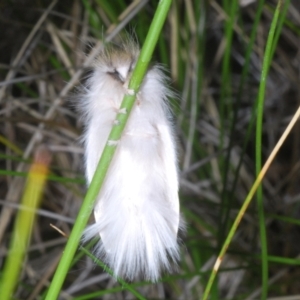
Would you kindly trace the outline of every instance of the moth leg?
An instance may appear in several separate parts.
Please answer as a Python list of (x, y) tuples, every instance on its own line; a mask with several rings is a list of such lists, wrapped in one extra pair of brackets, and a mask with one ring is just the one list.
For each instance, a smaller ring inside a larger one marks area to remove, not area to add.
[(121, 108), (123, 109), (118, 109), (118, 113), (121, 114), (127, 114), (127, 112), (126, 108)]
[(127, 87), (126, 92), (126, 94), (133, 96), (135, 93), (136, 92), (132, 89), (128, 89)]
[(109, 145), (107, 146), (117, 146), (119, 142), (119, 140), (109, 140), (107, 144)]

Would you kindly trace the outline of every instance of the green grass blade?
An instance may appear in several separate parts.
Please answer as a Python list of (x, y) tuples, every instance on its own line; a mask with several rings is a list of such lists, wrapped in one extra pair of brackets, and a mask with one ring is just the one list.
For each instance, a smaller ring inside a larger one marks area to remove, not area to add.
[(4, 300), (10, 300), (16, 287), (24, 259), (31, 236), (35, 215), (35, 211), (39, 206), (40, 201), (46, 181), (50, 159), (49, 154), (45, 152), (38, 152), (36, 156), (36, 160), (33, 164), (29, 172), (25, 190), (21, 203), (21, 204), (27, 208), (19, 211), (17, 215), (14, 227), (13, 234), (10, 246), (9, 253), (4, 265), (4, 269), (0, 283), (1, 299)]
[[(232, 116), (230, 112), (233, 111), (230, 105), (226, 104), (232, 102), (227, 100), (231, 97), (231, 64), (232, 48), (232, 44), (234, 29), (234, 25), (236, 21), (238, 8), (238, 0), (234, 0), (230, 2), (226, 1), (224, 3), (224, 7), (227, 8), (227, 13), (229, 14), (228, 19), (225, 24), (225, 32), (226, 46), (222, 64), (222, 78), (221, 93), (220, 118), (221, 119), (220, 126), (220, 135), (219, 148), (220, 150), (224, 148), (224, 139), (226, 131), (226, 125), (225, 125), (229, 118), (233, 121)], [(230, 208), (230, 203), (232, 198), (227, 198), (225, 193), (227, 182), (227, 177), (229, 166), (229, 160), (225, 161), (222, 153), (220, 159), (220, 169), (222, 173), (223, 189), (222, 193), (221, 206), (221, 212), (219, 226), (219, 241), (220, 246), (223, 241), (224, 236), (227, 232), (229, 212)], [(227, 6), (231, 3), (230, 7)]]
[[(270, 68), (273, 50), (274, 49), (273, 44), (274, 37), (282, 4), (281, 0), (279, 0), (273, 18), (268, 36), (262, 69), (261, 79), (259, 88), (257, 106), (256, 138), (256, 176), (258, 176), (261, 170), (262, 164), (262, 144), (263, 122), (264, 103), (266, 88), (267, 78), (268, 72)], [(266, 299), (268, 292), (268, 260), (267, 239), (267, 235), (266, 231), (264, 210), (263, 199), (263, 195), (262, 186), (260, 185), (257, 190), (257, 204), (259, 219), (259, 225), (260, 237), (262, 256), (262, 290), (261, 299)]]

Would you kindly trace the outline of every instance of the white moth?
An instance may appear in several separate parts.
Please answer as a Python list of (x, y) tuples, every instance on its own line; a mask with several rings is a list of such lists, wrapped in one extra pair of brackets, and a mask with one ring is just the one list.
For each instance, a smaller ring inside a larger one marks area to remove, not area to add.
[[(167, 102), (167, 97), (171, 94), (165, 83), (165, 77), (159, 67), (154, 66), (147, 72), (121, 139), (115, 146), (110, 140), (108, 145), (117, 147), (114, 157), (101, 190), (98, 196), (94, 210), (95, 223), (86, 229), (84, 235), (84, 242), (100, 234), (101, 239), (95, 250), (95, 254), (111, 267), (115, 275), (132, 280), (139, 278), (154, 281), (158, 280), (162, 270), (171, 271), (171, 261), (177, 261), (179, 257), (177, 238), (179, 222), (178, 176), (174, 134), (170, 120), (170, 111)], [(84, 111), (85, 129), (84, 135), (86, 174), (87, 179), (90, 183), (112, 127), (118, 125), (115, 119), (124, 96), (128, 91), (128, 84), (139, 53), (139, 47), (131, 40), (127, 40), (118, 46), (112, 45), (103, 50), (95, 62), (94, 71), (89, 79), (87, 87), (80, 104)]]

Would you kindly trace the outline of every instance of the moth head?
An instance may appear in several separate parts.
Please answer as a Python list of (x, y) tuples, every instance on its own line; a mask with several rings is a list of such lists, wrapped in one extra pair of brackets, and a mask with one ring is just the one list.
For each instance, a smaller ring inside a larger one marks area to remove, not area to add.
[(115, 80), (118, 81), (123, 84), (126, 82), (133, 69), (133, 61), (125, 61), (125, 59), (122, 63), (122, 61), (117, 63), (112, 62), (111, 70), (108, 70), (107, 73), (110, 76)]
[(103, 71), (112, 79), (122, 84), (128, 83), (132, 72), (135, 66), (139, 53), (139, 49), (137, 44), (131, 40), (128, 40), (119, 45), (111, 45), (106, 48), (102, 54), (100, 58), (101, 65), (103, 66)]

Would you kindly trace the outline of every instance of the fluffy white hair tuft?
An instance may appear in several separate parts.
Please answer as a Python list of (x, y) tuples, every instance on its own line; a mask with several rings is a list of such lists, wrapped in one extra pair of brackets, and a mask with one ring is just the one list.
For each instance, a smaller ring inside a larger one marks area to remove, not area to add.
[[(95, 254), (110, 266), (113, 270), (115, 275), (131, 280), (142, 279), (157, 281), (163, 270), (170, 271), (179, 259), (179, 248), (177, 240), (179, 224), (178, 174), (175, 141), (167, 98), (171, 93), (166, 84), (165, 76), (159, 67), (154, 66), (147, 72), (121, 139), (116, 145), (116, 152), (99, 195), (94, 209), (95, 223), (86, 229), (83, 238), (84, 242), (100, 234), (101, 239), (95, 249)], [(82, 109), (85, 122), (84, 140), (85, 152), (86, 175), (89, 183), (91, 181), (100, 157), (105, 146), (112, 126), (117, 126), (115, 118), (125, 93), (129, 93), (128, 88), (129, 79), (136, 62), (139, 52), (138, 46), (134, 41), (129, 39), (118, 46), (110, 46), (100, 54), (95, 63), (94, 71), (82, 96), (80, 105)]]

